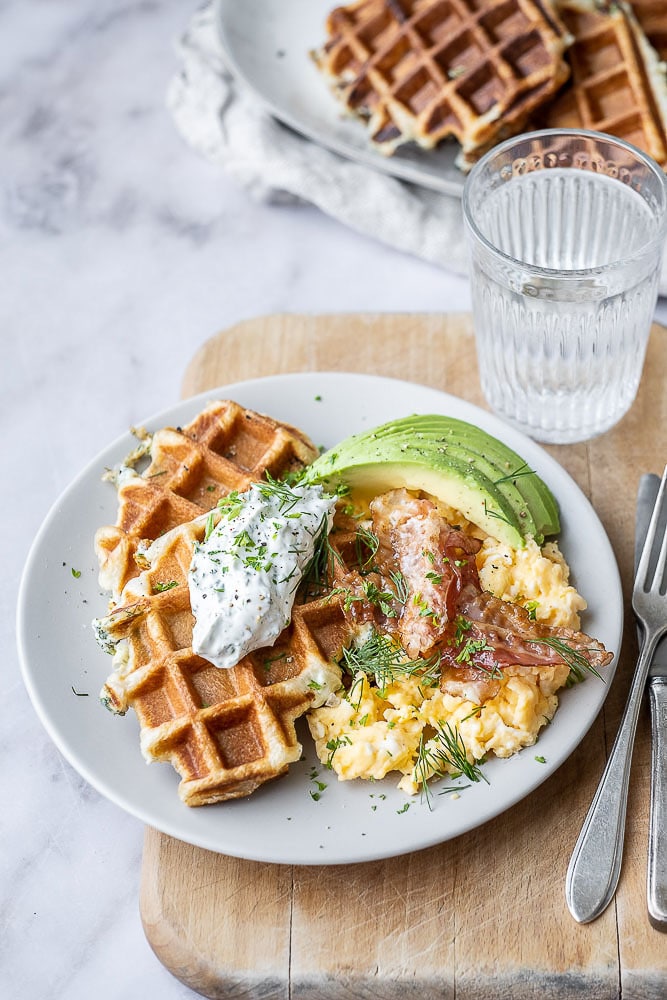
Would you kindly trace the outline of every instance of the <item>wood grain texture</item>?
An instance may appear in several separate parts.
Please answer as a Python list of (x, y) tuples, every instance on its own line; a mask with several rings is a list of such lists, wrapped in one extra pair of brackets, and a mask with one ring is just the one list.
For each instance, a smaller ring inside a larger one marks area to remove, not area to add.
[[(206, 852), (147, 828), (141, 890), (141, 912), (147, 939), (164, 965), (188, 986), (209, 998), (360, 1000), (397, 1000), (412, 996), (425, 1000), (582, 1000), (663, 1000), (667, 995), (667, 938), (649, 926), (645, 897), (650, 745), (647, 712), (642, 714), (634, 757), (624, 866), (617, 896), (605, 913), (591, 925), (579, 926), (569, 916), (564, 899), (564, 879), (569, 857), (616, 732), (636, 655), (634, 629), (627, 629), (618, 670), (603, 712), (571, 758), (527, 799), (479, 829), (447, 843), (397, 859), (346, 867), (267, 866)], [(342, 315), (328, 316), (271, 316), (243, 322), (208, 341), (193, 359), (183, 379), (184, 396), (230, 382), (283, 372), (311, 370), (359, 371), (401, 378), (440, 388), (482, 406), (470, 320), (467, 315)], [(604, 436), (582, 444), (547, 448), (588, 494), (612, 541), (625, 583), (628, 623), (636, 488), (641, 472), (660, 472), (667, 457), (667, 333), (654, 326), (639, 396), (627, 418)]]

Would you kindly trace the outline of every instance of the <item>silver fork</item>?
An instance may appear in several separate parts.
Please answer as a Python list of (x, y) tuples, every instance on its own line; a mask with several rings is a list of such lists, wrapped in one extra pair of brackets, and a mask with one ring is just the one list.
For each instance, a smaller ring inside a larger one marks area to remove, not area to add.
[(635, 578), (632, 599), (633, 610), (643, 630), (643, 639), (628, 698), (608, 762), (574, 848), (566, 876), (566, 900), (573, 917), (581, 923), (589, 922), (601, 914), (613, 898), (620, 878), (631, 761), (640, 707), (653, 654), (659, 641), (667, 632), (667, 584), (665, 572), (667, 560), (667, 532), (663, 530), (660, 538), (659, 525), (664, 525), (667, 514), (667, 467), (663, 475)]

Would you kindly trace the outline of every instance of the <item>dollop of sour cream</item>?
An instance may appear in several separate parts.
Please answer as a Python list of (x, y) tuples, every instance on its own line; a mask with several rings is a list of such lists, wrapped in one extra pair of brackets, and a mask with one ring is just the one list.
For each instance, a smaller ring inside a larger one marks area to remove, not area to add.
[(243, 493), (232, 494), (219, 504), (220, 521), (207, 532), (205, 540), (195, 545), (188, 578), (192, 610), (194, 615), (193, 650), (220, 668), (231, 668), (252, 650), (271, 645), (289, 623), (297, 588), (324, 532), (328, 534), (332, 525), (336, 498), (325, 494), (321, 486), (259, 483)]

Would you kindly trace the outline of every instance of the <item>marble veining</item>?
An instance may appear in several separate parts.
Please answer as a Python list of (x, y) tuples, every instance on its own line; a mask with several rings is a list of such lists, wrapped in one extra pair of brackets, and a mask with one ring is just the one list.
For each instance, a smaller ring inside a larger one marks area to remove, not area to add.
[(207, 337), (245, 317), (277, 311), (457, 310), (469, 307), (468, 282), (352, 232), (305, 205), (262, 204), (183, 144), (165, 108), (165, 92), (178, 67), (173, 46), (194, 10), (174, 0), (120, 4), (111, 0), (14, 1), (0, 5), (0, 30), (4, 54), (0, 73), (0, 418), (3, 431), (3, 566), (0, 605), (3, 688), (0, 747), (4, 810), (0, 822), (0, 996), (16, 1000), (137, 1000), (158, 995), (163, 1000), (185, 1000), (195, 995), (167, 973), (147, 945), (137, 912), (143, 825), (100, 796), (60, 757), (33, 710), (19, 673), (14, 624), (17, 589), (28, 548), (47, 510), (80, 469), (103, 447), (130, 426), (177, 401), (184, 366)]

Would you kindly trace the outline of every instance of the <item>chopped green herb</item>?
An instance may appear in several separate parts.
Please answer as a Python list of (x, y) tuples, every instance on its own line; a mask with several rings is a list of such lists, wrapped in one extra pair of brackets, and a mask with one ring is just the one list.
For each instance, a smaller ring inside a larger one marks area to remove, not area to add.
[(457, 615), (454, 623), (455, 625), (455, 641), (457, 645), (463, 641), (464, 633), (472, 628), (472, 622), (468, 619), (461, 615)]
[(390, 591), (381, 591), (376, 584), (369, 580), (364, 580), (362, 586), (366, 599), (373, 605), (378, 607), (385, 616), (390, 617), (396, 617), (396, 612), (392, 607), (391, 603), (394, 598), (394, 594)]
[(528, 616), (531, 621), (536, 621), (536, 612), (540, 602), (536, 600), (532, 600), (528, 601), (523, 605), (528, 613)]
[(485, 651), (493, 651), (493, 647), (488, 644), (485, 639), (474, 640), (472, 639), (467, 639), (462, 648), (456, 656), (455, 659), (457, 663), (469, 663), (473, 657), (475, 653)]
[(341, 746), (349, 745), (353, 744), (350, 738), (346, 736), (340, 736), (332, 739), (326, 743), (326, 747), (330, 752), (326, 764), (327, 767), (331, 769), (332, 767), (333, 758), (336, 752)]

